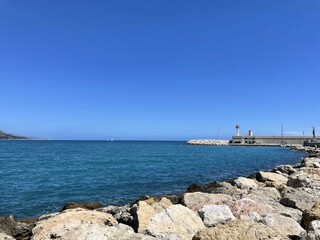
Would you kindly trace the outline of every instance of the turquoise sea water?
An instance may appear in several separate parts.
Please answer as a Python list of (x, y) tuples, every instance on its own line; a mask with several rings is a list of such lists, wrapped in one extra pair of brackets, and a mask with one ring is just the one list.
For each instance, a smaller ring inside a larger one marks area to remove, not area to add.
[(115, 141), (111, 142), (97, 141), (0, 141), (0, 215), (13, 214), (17, 217), (31, 217), (59, 210), (67, 201), (100, 201), (105, 204), (122, 204), (129, 203), (144, 195), (152, 195), (181, 193), (192, 183), (202, 184), (217, 180), (229, 179), (242, 175), (247, 175), (255, 171), (266, 169), (271, 169), (277, 165), (298, 163), (304, 155), (303, 153), (293, 152), (286, 148), (274, 147), (262, 147), (196, 146), (186, 145), (182, 142), (163, 142)]

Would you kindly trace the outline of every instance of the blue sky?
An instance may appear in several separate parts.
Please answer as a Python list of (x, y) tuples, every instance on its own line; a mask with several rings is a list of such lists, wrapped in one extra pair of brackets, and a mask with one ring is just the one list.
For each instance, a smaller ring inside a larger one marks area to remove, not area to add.
[(251, 128), (256, 135), (280, 135), (282, 122), (286, 134), (311, 134), (311, 124), (320, 129), (319, 92), (320, 88), (320, 1), (273, 0), (251, 1), (243, 0), (205, 1), (131, 0), (123, 1), (111, 0), (83, 1), (79, 0), (53, 1), (22, 1), (0, 0), (0, 130), (23, 135), (53, 139), (137, 139), (184, 140), (194, 138), (217, 138), (221, 128), (221, 137), (230, 138), (235, 132), (235, 124), (240, 124), (242, 134)]

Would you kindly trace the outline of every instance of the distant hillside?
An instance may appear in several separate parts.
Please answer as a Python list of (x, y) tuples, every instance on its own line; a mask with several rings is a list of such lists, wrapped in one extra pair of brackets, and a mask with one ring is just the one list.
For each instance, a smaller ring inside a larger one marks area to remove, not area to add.
[(9, 134), (8, 134), (0, 130), (0, 140), (25, 140), (29, 138), (26, 137), (17, 136)]

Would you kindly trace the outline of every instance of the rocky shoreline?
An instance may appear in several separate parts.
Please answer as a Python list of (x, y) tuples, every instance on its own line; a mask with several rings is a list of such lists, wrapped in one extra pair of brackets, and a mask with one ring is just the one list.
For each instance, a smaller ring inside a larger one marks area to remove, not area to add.
[(309, 156), (305, 157), (298, 166), (280, 165), (270, 171), (261, 171), (254, 173), (247, 177), (239, 177), (229, 181), (209, 183), (203, 186), (192, 184), (182, 196), (176, 196), (144, 197), (129, 205), (121, 206), (103, 206), (99, 203), (70, 203), (65, 205), (60, 212), (44, 215), (35, 219), (18, 220), (11, 216), (0, 217), (0, 239), (36, 240), (49, 239), (113, 239), (117, 240), (134, 239), (148, 240), (155, 239), (181, 240), (234, 239), (320, 239), (320, 149), (308, 147), (297, 148), (291, 150), (308, 152)]

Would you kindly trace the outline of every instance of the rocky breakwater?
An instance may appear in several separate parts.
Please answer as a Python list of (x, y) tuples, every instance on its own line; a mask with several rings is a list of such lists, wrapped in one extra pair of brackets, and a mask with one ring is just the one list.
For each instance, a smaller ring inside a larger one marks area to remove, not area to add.
[(183, 240), (236, 239), (240, 240), (267, 239), (303, 239), (307, 240), (320, 239), (320, 155), (313, 154), (304, 158), (301, 164), (295, 166), (283, 165), (277, 167), (271, 171), (259, 171), (247, 177), (240, 177), (231, 181), (209, 183), (203, 186), (192, 184), (182, 196), (145, 197), (130, 205), (101, 207), (99, 203), (85, 204), (87, 203), (68, 204), (59, 212), (42, 216), (36, 219), (18, 220), (11, 216), (0, 217), (0, 239), (36, 240), (49, 239), (79, 239), (150, 240), (154, 239), (173, 240)]
[(229, 140), (221, 140), (205, 139), (200, 139), (196, 140), (190, 140), (186, 142), (186, 144), (193, 145), (201, 145), (218, 146), (224, 146), (229, 145)]

